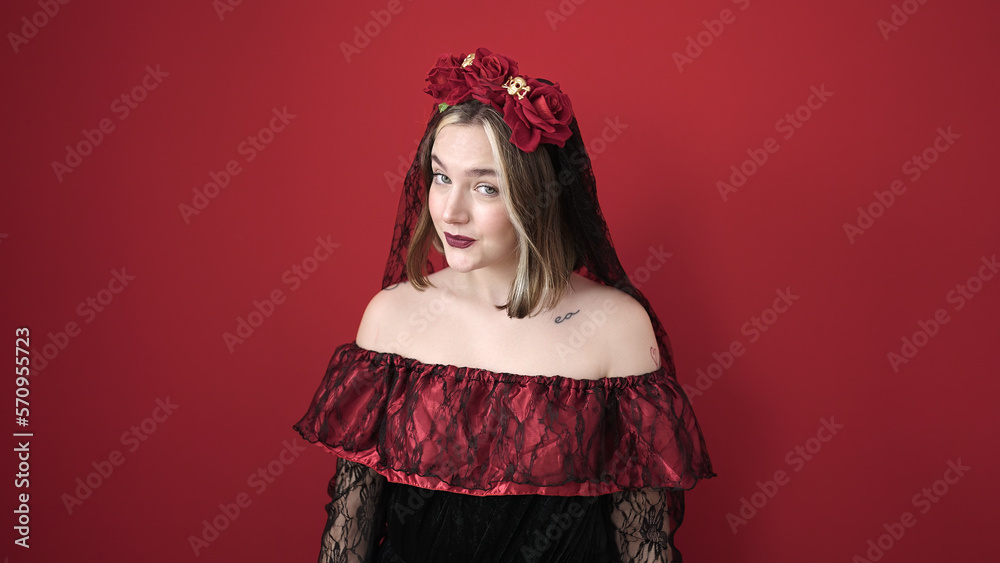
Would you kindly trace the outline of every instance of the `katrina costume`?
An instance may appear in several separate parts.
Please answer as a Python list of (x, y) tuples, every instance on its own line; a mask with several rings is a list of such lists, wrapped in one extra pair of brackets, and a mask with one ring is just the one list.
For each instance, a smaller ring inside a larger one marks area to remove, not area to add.
[[(498, 373), (475, 367), (424, 363), (402, 355), (365, 349), (352, 342), (338, 346), (305, 415), (293, 426), (305, 439), (338, 455), (337, 472), (329, 484), (328, 518), (319, 559), (322, 563), (539, 562), (681, 562), (672, 538), (684, 515), (684, 495), (699, 479), (715, 477), (696, 416), (677, 379), (667, 334), (646, 298), (633, 286), (620, 265), (598, 203), (593, 172), (568, 98), (555, 83), (520, 75), (515, 61), (482, 48), (471, 54), (443, 55), (429, 74), (427, 90), (436, 100), (421, 148), (449, 106), (465, 103), (489, 103), (512, 129), (510, 141), (523, 151), (546, 150), (560, 184), (558, 204), (579, 256), (575, 272), (630, 294), (647, 310), (657, 339), (661, 364), (654, 372), (586, 381), (549, 374)], [(426, 201), (427, 188), (420, 172), (419, 152), (406, 177), (382, 288), (405, 281), (405, 263), (414, 225)]]

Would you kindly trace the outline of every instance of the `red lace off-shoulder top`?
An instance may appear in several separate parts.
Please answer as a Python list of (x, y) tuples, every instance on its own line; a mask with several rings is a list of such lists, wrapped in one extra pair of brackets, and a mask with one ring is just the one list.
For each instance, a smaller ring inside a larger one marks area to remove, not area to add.
[(429, 489), (477, 495), (520, 495), (593, 496), (640, 488), (692, 489), (698, 479), (714, 477), (705, 442), (690, 403), (677, 380), (662, 367), (645, 374), (590, 380), (556, 376), (511, 374), (445, 364), (427, 364), (398, 354), (368, 350), (352, 342), (338, 346), (306, 414), (294, 427), (302, 437), (347, 460), (366, 465), (393, 482)]

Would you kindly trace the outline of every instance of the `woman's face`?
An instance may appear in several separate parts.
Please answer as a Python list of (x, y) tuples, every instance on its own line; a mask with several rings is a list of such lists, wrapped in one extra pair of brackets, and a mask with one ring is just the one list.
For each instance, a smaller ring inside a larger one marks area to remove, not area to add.
[(517, 261), (517, 236), (500, 195), (500, 187), (497, 174), (498, 164), (494, 159), (485, 130), (481, 125), (450, 124), (443, 127), (437, 134), (431, 153), (432, 180), (428, 197), (429, 211), (436, 231), (442, 243), (449, 267), (457, 271), (466, 272), (497, 265), (504, 269), (514, 267)]

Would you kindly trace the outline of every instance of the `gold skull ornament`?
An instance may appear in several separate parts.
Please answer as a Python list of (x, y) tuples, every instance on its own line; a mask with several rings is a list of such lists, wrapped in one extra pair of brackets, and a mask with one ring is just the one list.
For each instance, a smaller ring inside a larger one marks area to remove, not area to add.
[(511, 76), (503, 85), (511, 96), (516, 95), (519, 99), (523, 99), (525, 95), (531, 90), (531, 86), (527, 86), (525, 79), (519, 76), (517, 77)]

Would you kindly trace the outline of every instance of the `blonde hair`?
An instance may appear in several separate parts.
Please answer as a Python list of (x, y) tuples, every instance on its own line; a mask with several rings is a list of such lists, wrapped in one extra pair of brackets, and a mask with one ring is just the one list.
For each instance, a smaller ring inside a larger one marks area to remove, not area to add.
[[(538, 308), (551, 309), (558, 303), (568, 285), (577, 260), (575, 246), (561, 214), (560, 185), (556, 178), (551, 160), (544, 144), (531, 153), (524, 152), (508, 141), (512, 131), (495, 109), (475, 99), (448, 108), (438, 116), (439, 121), (419, 146), (418, 156), (421, 175), (425, 189), (432, 181), (431, 150), (438, 133), (447, 125), (479, 125), (484, 128), (495, 160), (498, 164), (500, 195), (518, 239), (518, 266), (505, 304), (495, 306), (499, 310), (506, 309), (509, 317), (522, 318), (536, 314)], [(421, 291), (433, 285), (427, 277), (426, 268), (427, 257), (431, 246), (443, 254), (443, 246), (434, 228), (425, 198), (407, 253), (406, 272), (411, 285)]]

